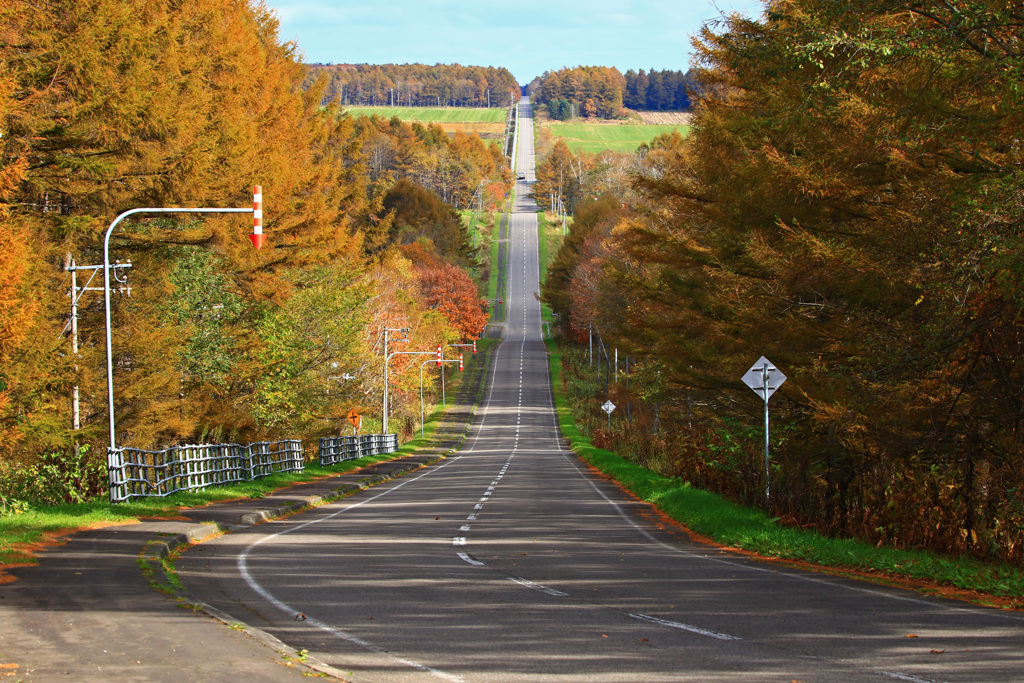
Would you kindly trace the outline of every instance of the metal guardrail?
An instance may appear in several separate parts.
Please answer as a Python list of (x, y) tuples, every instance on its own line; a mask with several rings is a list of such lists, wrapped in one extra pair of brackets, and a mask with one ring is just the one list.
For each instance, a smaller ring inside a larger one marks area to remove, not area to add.
[(122, 502), (141, 497), (163, 497), (179, 491), (204, 489), (208, 487), (252, 480), (278, 473), (303, 471), (304, 463), (302, 444), (298, 439), (273, 442), (259, 442), (246, 445), (232, 444), (185, 445), (154, 451), (130, 448), (108, 448), (108, 460), (110, 476), (110, 502)]
[(322, 437), (319, 442), (319, 466), (325, 466), (348, 460), (374, 455), (392, 453), (398, 449), (397, 434), (370, 434), (357, 436)]

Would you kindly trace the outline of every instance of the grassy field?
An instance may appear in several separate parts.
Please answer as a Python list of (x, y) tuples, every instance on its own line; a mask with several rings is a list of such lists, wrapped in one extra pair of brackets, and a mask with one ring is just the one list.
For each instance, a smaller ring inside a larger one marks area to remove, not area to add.
[(677, 130), (684, 136), (690, 127), (681, 125), (652, 125), (638, 124), (630, 125), (574, 123), (556, 123), (550, 125), (553, 136), (563, 138), (573, 151), (585, 151), (591, 153), (597, 153), (607, 150), (626, 153), (633, 152), (643, 143), (648, 143), (658, 135)]
[(374, 115), (386, 118), (395, 116), (404, 121), (425, 124), (437, 123), (449, 135), (459, 132), (470, 134), (475, 133), (486, 140), (500, 140), (503, 136), (508, 109), (498, 108), (437, 108), (415, 107), (380, 107), (349, 107), (344, 110), (355, 115)]
[(345, 112), (355, 115), (369, 116), (374, 115), (385, 118), (396, 116), (403, 121), (417, 121), (423, 123), (505, 123), (508, 108), (454, 108), (396, 107), (379, 106), (377, 107), (346, 107)]

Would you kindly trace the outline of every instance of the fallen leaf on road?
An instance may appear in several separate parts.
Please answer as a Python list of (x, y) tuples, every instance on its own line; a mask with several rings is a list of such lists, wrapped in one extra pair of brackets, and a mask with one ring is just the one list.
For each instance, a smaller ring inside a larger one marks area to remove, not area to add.
[(905, 635), (906, 638), (917, 638), (919, 637), (915, 634), (911, 634), (913, 633)]
[(605, 634), (601, 634), (603, 635), (600, 637), (607, 638), (609, 637)]
[(298, 621), (305, 621), (307, 616), (301, 613), (296, 614), (296, 615), (294, 619)]
[(931, 652), (931, 654), (941, 654), (945, 652), (944, 648), (943, 650), (932, 649)]

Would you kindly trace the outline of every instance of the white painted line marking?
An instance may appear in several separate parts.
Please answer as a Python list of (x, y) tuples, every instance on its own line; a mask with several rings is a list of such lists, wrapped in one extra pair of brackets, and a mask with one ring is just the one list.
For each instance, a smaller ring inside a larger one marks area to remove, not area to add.
[(474, 559), (470, 557), (464, 552), (458, 552), (457, 555), (461, 559), (470, 564), (476, 566), (485, 566), (485, 563)]
[(514, 577), (506, 577), (511, 581), (522, 586), (542, 592), (552, 596), (561, 597), (567, 597), (568, 594), (525, 579)]
[(465, 546), (466, 542), (466, 541), (465, 537), (454, 537), (453, 540), (453, 545), (456, 546)]
[(893, 672), (879, 671), (878, 674), (880, 675), (898, 680), (907, 681), (911, 683), (941, 683), (934, 679), (921, 678), (911, 675), (898, 672)]
[(469, 524), (465, 524), (460, 527), (460, 531), (465, 532), (469, 531), (471, 527), (471, 525)]
[(474, 505), (474, 510), (476, 510), (478, 511), (482, 509), (483, 505), (478, 503), (475, 507)]
[(657, 624), (721, 640), (741, 640), (741, 638), (704, 629), (699, 627), (661, 619), (647, 615), (639, 614), (626, 614), (632, 618)]
[(477, 514), (473, 513), (467, 517), (467, 521), (473, 521), (477, 520), (478, 516)]

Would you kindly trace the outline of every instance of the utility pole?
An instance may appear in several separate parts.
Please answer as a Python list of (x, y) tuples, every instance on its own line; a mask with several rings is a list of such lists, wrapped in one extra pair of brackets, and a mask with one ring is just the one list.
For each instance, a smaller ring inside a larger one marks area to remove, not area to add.
[[(71, 284), (69, 294), (71, 301), (71, 312), (70, 319), (61, 334), (70, 331), (72, 344), (72, 353), (75, 360), (74, 370), (77, 377), (78, 367), (77, 358), (79, 353), (78, 332), (78, 302), (87, 291), (104, 292), (104, 288), (90, 286), (103, 265), (77, 266), (72, 254), (66, 253), (64, 263), (64, 269), (71, 273)], [(114, 280), (120, 285), (125, 285), (117, 288), (118, 293), (130, 296), (131, 288), (127, 284), (127, 274), (119, 276), (117, 271), (132, 268), (131, 260), (123, 264), (118, 261), (112, 267), (114, 271)], [(75, 431), (81, 429), (80, 406), (80, 393), (77, 381), (72, 388), (72, 426)], [(79, 270), (92, 272), (84, 286), (79, 288), (77, 274)]]
[(382, 434), (388, 434), (388, 412), (389, 408), (388, 401), (388, 365), (390, 357), (388, 353), (389, 332), (400, 332), (407, 333), (410, 328), (385, 328), (383, 331), (384, 343), (383, 350), (384, 360), (383, 377), (384, 381), (382, 423)]
[(592, 322), (588, 326), (589, 357), (589, 366), (592, 367), (593, 365), (593, 335)]
[(631, 397), (629, 393), (629, 382), (630, 378), (629, 361), (628, 354), (625, 357), (625, 383), (627, 391), (627, 422), (631, 424)]

